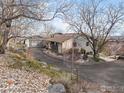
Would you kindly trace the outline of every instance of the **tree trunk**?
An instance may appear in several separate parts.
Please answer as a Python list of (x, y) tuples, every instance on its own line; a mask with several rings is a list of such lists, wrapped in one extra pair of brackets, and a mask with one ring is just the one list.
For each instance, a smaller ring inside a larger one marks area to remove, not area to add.
[(7, 27), (3, 34), (3, 41), (0, 47), (0, 54), (5, 54), (5, 49), (7, 48), (8, 38), (10, 28), (8, 27)]
[(94, 48), (93, 53), (93, 59), (96, 61), (98, 61), (98, 53)]
[(94, 50), (93, 57), (95, 60), (97, 56), (95, 51)]
[(0, 54), (5, 54), (5, 50), (3, 46), (0, 46)]

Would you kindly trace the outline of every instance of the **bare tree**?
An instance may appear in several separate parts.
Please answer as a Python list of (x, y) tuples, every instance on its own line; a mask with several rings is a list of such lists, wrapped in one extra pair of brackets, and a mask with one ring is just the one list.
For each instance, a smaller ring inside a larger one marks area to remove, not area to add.
[[(43, 26), (44, 33), (46, 37), (47, 37), (55, 33), (56, 33), (56, 29), (52, 24), (44, 23)], [(43, 34), (42, 32), (41, 34)]]
[(11, 30), (14, 21), (21, 18), (21, 19), (25, 19), (25, 18), (27, 19), (41, 21), (49, 21), (53, 19), (57, 16), (57, 14), (63, 13), (67, 10), (69, 9), (65, 7), (69, 7), (65, 4), (63, 4), (58, 7), (57, 8), (52, 10), (51, 8), (52, 11), (49, 10), (49, 4), (48, 4), (49, 2), (42, 1), (40, 0), (36, 1), (26, 0), (0, 0), (0, 29), (3, 34), (3, 39), (2, 43), (0, 47), (0, 53), (4, 53), (5, 51), (6, 45), (8, 41), (8, 39), (10, 39), (9, 35), (12, 29)]
[[(121, 21), (124, 19), (124, 9), (123, 5), (119, 3), (115, 6), (111, 4), (109, 4), (105, 6), (102, 6), (105, 4), (101, 3), (104, 1), (102, 0), (87, 0), (87, 2), (82, 2), (80, 7), (78, 4), (76, 12), (73, 10), (74, 13), (72, 14), (69, 14), (69, 16), (66, 16), (65, 19), (68, 24), (70, 24), (70, 27), (74, 29), (73, 30), (79, 33), (84, 37), (87, 39), (90, 44), (90, 46), (93, 52), (93, 56), (95, 60), (99, 55), (98, 55), (101, 51), (104, 45), (106, 44), (107, 40), (107, 39), (113, 30), (119, 23)], [(75, 12), (76, 15), (74, 15)]]

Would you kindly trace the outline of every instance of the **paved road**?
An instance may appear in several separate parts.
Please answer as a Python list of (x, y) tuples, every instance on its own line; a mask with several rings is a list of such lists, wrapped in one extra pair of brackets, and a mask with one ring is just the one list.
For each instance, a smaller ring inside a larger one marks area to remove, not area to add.
[[(124, 86), (124, 63), (122, 62), (117, 64), (115, 63), (103, 63), (91, 65), (74, 65), (74, 67), (78, 67), (79, 68), (79, 72), (81, 79), (82, 79), (92, 82), (98, 83), (103, 85), (114, 86)], [(34, 48), (32, 48), (32, 52), (34, 57), (39, 60), (43, 61), (49, 64), (51, 64), (63, 70), (70, 71), (71, 65), (71, 63), (67, 62), (63, 62), (63, 60), (55, 58), (43, 53), (42, 50)]]

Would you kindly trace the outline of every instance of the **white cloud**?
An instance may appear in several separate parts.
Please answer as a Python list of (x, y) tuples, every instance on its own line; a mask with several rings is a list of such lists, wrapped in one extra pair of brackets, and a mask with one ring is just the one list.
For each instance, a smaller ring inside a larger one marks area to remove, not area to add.
[(67, 29), (69, 25), (61, 20), (61, 19), (56, 18), (55, 20), (51, 22), (52, 24), (58, 31), (67, 32)]

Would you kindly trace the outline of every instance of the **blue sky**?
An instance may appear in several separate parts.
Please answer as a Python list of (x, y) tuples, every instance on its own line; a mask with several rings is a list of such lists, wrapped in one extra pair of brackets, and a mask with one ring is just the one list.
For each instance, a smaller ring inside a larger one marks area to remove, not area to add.
[[(65, 22), (58, 18), (56, 18), (50, 22), (48, 22), (48, 23), (53, 25), (56, 29), (58, 32), (68, 32), (68, 24), (65, 23)], [(124, 0), (103, 0), (105, 1), (101, 4), (105, 5), (111, 3), (115, 5), (120, 2), (123, 1), (124, 1)], [(42, 30), (42, 26), (41, 28), (42, 23), (41, 22), (38, 26), (37, 24), (38, 28), (37, 26), (38, 29), (37, 29), (40, 33)], [(79, 3), (85, 0), (73, 0), (74, 2)], [(123, 27), (124, 28), (124, 26), (122, 26), (122, 28), (119, 30), (124, 31)], [(115, 34), (118, 35), (121, 33), (119, 32), (117, 33)], [(32, 1), (36, 1), (38, 0), (34, 0)], [(49, 1), (50, 0), (48, 0), (48, 1)]]

